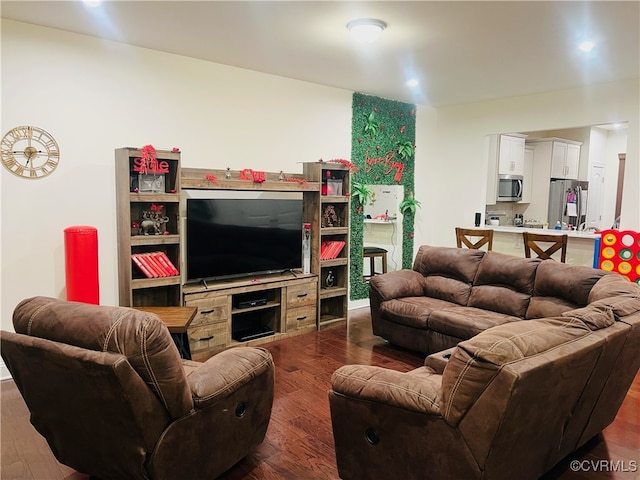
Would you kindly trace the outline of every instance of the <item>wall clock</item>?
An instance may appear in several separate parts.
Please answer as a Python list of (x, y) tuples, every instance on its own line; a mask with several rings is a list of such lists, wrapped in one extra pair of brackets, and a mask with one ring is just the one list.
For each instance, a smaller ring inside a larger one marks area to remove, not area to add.
[(22, 178), (35, 179), (44, 177), (52, 173), (58, 165), (60, 154), (59, 147), (53, 136), (41, 128), (32, 126), (19, 126), (12, 129), (3, 136), (1, 143), (1, 156), (4, 167), (17, 176)]

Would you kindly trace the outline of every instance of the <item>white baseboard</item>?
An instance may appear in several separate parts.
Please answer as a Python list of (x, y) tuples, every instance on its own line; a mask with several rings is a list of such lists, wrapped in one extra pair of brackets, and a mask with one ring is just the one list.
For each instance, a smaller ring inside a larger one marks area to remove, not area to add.
[(348, 310), (352, 310), (365, 307), (369, 307), (369, 300), (367, 297), (366, 299), (354, 300), (350, 300), (348, 304)]
[(4, 362), (0, 359), (0, 380), (7, 380), (12, 378), (12, 377), (9, 371)]

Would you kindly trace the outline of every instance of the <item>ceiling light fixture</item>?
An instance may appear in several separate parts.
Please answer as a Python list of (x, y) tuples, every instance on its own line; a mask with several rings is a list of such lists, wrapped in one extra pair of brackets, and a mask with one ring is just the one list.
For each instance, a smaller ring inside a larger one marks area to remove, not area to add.
[(358, 19), (352, 21), (347, 24), (347, 28), (357, 41), (361, 43), (373, 43), (380, 35), (387, 25), (384, 21), (370, 18), (364, 18)]
[(591, 41), (584, 41), (579, 45), (579, 49), (583, 51), (588, 53), (589, 52), (595, 47), (595, 43)]

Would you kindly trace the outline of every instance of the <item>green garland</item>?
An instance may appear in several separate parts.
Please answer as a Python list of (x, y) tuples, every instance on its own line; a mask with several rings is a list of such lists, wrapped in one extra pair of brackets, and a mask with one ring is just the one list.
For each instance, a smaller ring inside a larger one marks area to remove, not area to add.
[[(415, 153), (415, 105), (357, 93), (353, 94), (352, 115), (352, 144), (351, 161), (359, 168), (351, 175), (351, 181), (366, 184), (391, 185), (404, 185), (405, 196), (414, 191)], [(364, 238), (363, 206), (353, 198), (351, 202), (350, 255), (350, 298), (354, 300), (368, 298), (368, 285), (363, 279), (363, 258), (362, 253)], [(411, 268), (413, 260), (414, 214), (409, 210), (403, 217), (402, 268)]]

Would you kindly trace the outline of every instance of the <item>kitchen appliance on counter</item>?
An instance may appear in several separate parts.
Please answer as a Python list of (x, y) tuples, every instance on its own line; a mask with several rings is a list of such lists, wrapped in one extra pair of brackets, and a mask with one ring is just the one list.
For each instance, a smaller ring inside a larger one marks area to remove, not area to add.
[(524, 226), (524, 222), (523, 215), (521, 214), (515, 214), (513, 223), (515, 227), (522, 227)]
[(566, 226), (571, 225), (575, 227), (586, 221), (588, 186), (588, 182), (584, 181), (557, 179), (552, 179), (550, 183), (549, 203), (548, 212), (548, 224)]
[(522, 200), (523, 182), (523, 176), (517, 175), (507, 175), (501, 174), (498, 178), (498, 191), (497, 202), (516, 202)]

